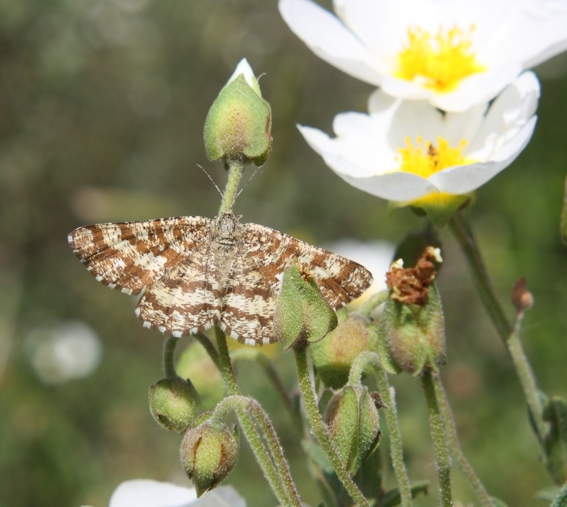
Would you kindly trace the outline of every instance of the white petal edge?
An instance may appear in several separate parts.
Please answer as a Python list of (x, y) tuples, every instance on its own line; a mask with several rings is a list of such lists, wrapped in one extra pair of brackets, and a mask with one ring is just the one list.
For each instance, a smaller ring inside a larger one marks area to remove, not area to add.
[(336, 16), (309, 0), (279, 0), (278, 5), (280, 13), (290, 28), (317, 56), (351, 76), (375, 85), (380, 85), (382, 77), (375, 67), (375, 57), (368, 49)]
[(333, 144), (336, 140), (331, 138), (325, 133), (311, 127), (297, 126), (308, 143), (318, 154), (322, 156), (327, 166), (331, 168), (335, 173), (354, 187), (381, 198), (394, 201), (410, 201), (424, 196), (437, 190), (428, 180), (411, 173), (396, 171), (385, 172), (381, 174), (373, 174), (373, 169), (368, 162), (364, 165), (355, 163), (347, 158), (341, 153), (340, 146)]
[(113, 493), (110, 500), (109, 507), (186, 507), (195, 505), (197, 498), (195, 489), (179, 486), (174, 484), (144, 479), (136, 479), (121, 483)]
[(537, 119), (534, 115), (516, 136), (515, 136), (498, 151), (490, 161), (475, 163), (464, 166), (459, 166), (448, 168), (433, 175), (429, 179), (439, 190), (456, 195), (465, 194), (475, 190), (487, 182), (511, 164), (517, 157), (529, 142), (533, 133)]

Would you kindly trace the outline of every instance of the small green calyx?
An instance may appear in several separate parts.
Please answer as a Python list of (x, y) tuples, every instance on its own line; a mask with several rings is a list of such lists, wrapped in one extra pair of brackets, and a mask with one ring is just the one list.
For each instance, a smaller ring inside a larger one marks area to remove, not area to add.
[(192, 481), (196, 489), (198, 497), (217, 486), (226, 479), (236, 464), (238, 458), (239, 444), (235, 434), (224, 425), (216, 425), (208, 421), (189, 429), (185, 434), (180, 449), (180, 458), (183, 470)]
[(327, 404), (323, 417), (328, 427), (343, 463), (350, 473), (354, 475), (363, 462), (376, 450), (382, 435), (380, 430), (378, 408), (382, 406), (379, 396), (374, 393), (369, 393), (365, 386), (353, 386), (347, 385), (336, 393)]
[(190, 381), (178, 377), (172, 378), (162, 379), (150, 387), (149, 392), (149, 400), (150, 410), (154, 418), (159, 425), (165, 429), (182, 433), (191, 425), (199, 413), (200, 409), (200, 399), (199, 395)]
[(262, 165), (267, 159), (270, 153), (272, 140), (271, 133), (271, 109), (269, 103), (262, 98), (258, 82), (246, 60), (243, 60), (213, 103), (206, 118), (204, 130), (204, 140), (207, 157), (212, 161), (222, 159), (227, 163), (232, 160), (246, 163), (253, 162), (258, 166)]
[(438, 249), (428, 248), (419, 260), (414, 268), (403, 269), (398, 263), (394, 263), (387, 274), (387, 280), (391, 290), (390, 297), (385, 303), (378, 331), (378, 350), (383, 367), (390, 373), (408, 372), (418, 377), (426, 371), (438, 372), (441, 365), (446, 363), (444, 317), (439, 293), (433, 281), (435, 276), (433, 260), (440, 261)]
[(317, 286), (313, 280), (306, 281), (300, 272), (297, 265), (293, 265), (284, 272), (281, 291), (276, 303), (274, 318), (274, 331), (276, 339), (281, 342), (286, 350), (292, 347), (301, 346), (321, 340), (333, 329), (337, 326), (337, 318), (334, 311), (323, 298)]
[(377, 338), (377, 328), (373, 325), (369, 325), (364, 318), (356, 314), (349, 315), (341, 320), (341, 311), (339, 311), (339, 325), (327, 335), (325, 339), (314, 344), (309, 348), (317, 373), (327, 387), (338, 389), (346, 384), (352, 363), (361, 352), (375, 349)]

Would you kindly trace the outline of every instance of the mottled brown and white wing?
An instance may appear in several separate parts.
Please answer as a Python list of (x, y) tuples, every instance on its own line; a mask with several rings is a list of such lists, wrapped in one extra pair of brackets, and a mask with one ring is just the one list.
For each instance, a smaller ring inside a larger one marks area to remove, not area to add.
[(273, 329), (273, 319), (275, 303), (273, 288), (259, 270), (257, 262), (248, 255), (252, 246), (247, 244), (242, 244), (233, 262), (231, 272), (227, 279), (222, 298), (222, 315), (220, 323), (220, 328), (233, 338), (250, 345), (261, 345), (275, 341)]
[(357, 298), (369, 287), (372, 281), (372, 274), (361, 265), (351, 260), (323, 249), (315, 247), (297, 239), (275, 230), (255, 224), (247, 224), (242, 227), (244, 231), (243, 238), (247, 251), (247, 255), (256, 265), (257, 269), (277, 296), (280, 290), (283, 271), (295, 263), (297, 263), (302, 273), (313, 278), (317, 283), (324, 298), (331, 307), (337, 309)]
[(202, 244), (208, 233), (210, 220), (202, 217), (181, 217), (134, 222), (96, 224), (78, 228), (69, 234), (68, 240), (76, 256), (99, 281), (110, 287), (132, 295), (138, 294), (145, 288), (158, 280), (181, 263), (196, 248)]
[(215, 276), (214, 256), (210, 252), (210, 243), (204, 242), (197, 248), (191, 251), (184, 261), (166, 274), (147, 289), (141, 298), (136, 309), (136, 315), (144, 322), (144, 327), (157, 329), (163, 333), (179, 337), (204, 331), (213, 325), (219, 323), (221, 316), (221, 308), (218, 283)]

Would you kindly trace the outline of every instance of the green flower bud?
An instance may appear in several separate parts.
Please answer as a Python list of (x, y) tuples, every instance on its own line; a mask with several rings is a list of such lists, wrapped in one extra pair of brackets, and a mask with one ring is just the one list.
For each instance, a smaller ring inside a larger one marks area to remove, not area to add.
[(439, 294), (435, 285), (430, 285), (427, 302), (423, 305), (401, 303), (390, 299), (385, 303), (379, 327), (378, 340), (378, 350), (383, 367), (390, 373), (397, 373), (405, 371), (419, 377), (426, 369), (436, 372), (440, 371), (438, 367), (446, 363), (444, 318)]
[(336, 327), (337, 323), (336, 313), (323, 298), (315, 282), (311, 279), (305, 280), (295, 264), (284, 272), (281, 290), (276, 302), (274, 317), (274, 331), (276, 339), (281, 342), (286, 350), (293, 346), (302, 345), (318, 341), (325, 337), (327, 333)]
[(182, 433), (191, 425), (197, 416), (200, 410), (200, 399), (199, 395), (189, 380), (184, 380), (181, 378), (173, 378), (171, 379), (162, 379), (150, 387), (149, 392), (149, 400), (150, 410), (157, 423), (165, 429)]
[(269, 103), (262, 98), (259, 85), (247, 61), (243, 59), (210, 108), (205, 122), (204, 133), (204, 139), (207, 156), (210, 160), (224, 159), (225, 163), (229, 160), (236, 160), (246, 162), (253, 162), (258, 166), (262, 165), (268, 158), (271, 148), (271, 109)]
[(379, 416), (377, 408), (383, 405), (378, 397), (371, 394), (365, 386), (346, 386), (335, 394), (328, 403), (323, 418), (329, 429), (341, 460), (351, 474), (354, 475), (364, 460), (372, 454), (377, 447), (381, 438), (381, 432), (379, 426)]
[(230, 474), (237, 462), (239, 447), (238, 441), (234, 434), (224, 425), (215, 425), (209, 422), (205, 422), (200, 425), (190, 429), (186, 432), (180, 447), (180, 458), (182, 467), (195, 486), (198, 497), (219, 485)]
[(441, 365), (446, 363), (444, 317), (439, 293), (433, 281), (436, 275), (434, 262), (442, 262), (439, 249), (428, 247), (414, 268), (403, 269), (401, 261), (393, 263), (387, 275), (387, 282), (390, 288), (390, 298), (385, 302), (378, 330), (378, 351), (384, 369), (390, 373), (405, 371), (417, 376), (426, 371), (438, 372)]
[(375, 326), (367, 324), (365, 318), (353, 313), (340, 321), (341, 312), (339, 312), (339, 325), (322, 340), (312, 345), (310, 351), (317, 373), (327, 387), (338, 389), (346, 384), (351, 366), (355, 358), (363, 351), (374, 350), (377, 339), (377, 331)]

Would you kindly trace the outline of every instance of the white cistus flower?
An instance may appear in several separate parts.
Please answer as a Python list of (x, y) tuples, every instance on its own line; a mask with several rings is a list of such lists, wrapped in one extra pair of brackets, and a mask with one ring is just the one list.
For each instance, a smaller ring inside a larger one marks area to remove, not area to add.
[(279, 9), (288, 26), (319, 57), (352, 76), (382, 88), (388, 95), (408, 99), (426, 99), (434, 106), (446, 111), (463, 111), (474, 105), (493, 99), (524, 70), (543, 62), (567, 48), (567, 1), (560, 0), (333, 0), (336, 16), (310, 0), (279, 0)]
[(113, 493), (110, 500), (109, 507), (224, 507), (228, 506), (235, 507), (246, 507), (246, 502), (232, 486), (223, 486), (206, 493), (198, 499), (195, 489), (181, 486), (175, 484), (143, 479), (137, 479), (121, 483)]
[(369, 100), (369, 114), (350, 112), (337, 115), (332, 126), (337, 136), (333, 139), (325, 133), (310, 127), (298, 126), (301, 132), (311, 147), (322, 156), (327, 165), (347, 182), (359, 189), (384, 199), (402, 204), (420, 205), (428, 201), (442, 206), (444, 199), (471, 193), (512, 163), (530, 140), (536, 123), (536, 111), (540, 89), (538, 80), (533, 72), (524, 72), (493, 103), (477, 105), (465, 112), (444, 114), (425, 101), (407, 101), (390, 97), (380, 90), (374, 91)]

